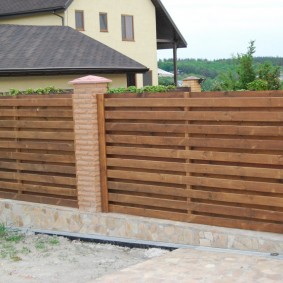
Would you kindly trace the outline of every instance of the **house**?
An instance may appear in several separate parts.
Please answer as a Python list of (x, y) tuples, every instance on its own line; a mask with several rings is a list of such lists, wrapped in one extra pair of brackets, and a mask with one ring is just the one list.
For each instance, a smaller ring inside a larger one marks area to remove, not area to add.
[[(18, 65), (16, 61), (13, 69), (20, 69), (27, 72), (22, 74), (10, 72), (5, 74), (6, 65), (1, 65), (2, 59), (0, 61), (0, 81), (13, 81), (20, 86), (26, 81), (40, 81), (48, 85), (52, 84), (52, 75), (61, 76), (62, 81), (57, 80), (60, 87), (67, 86), (64, 76), (69, 75), (70, 79), (89, 73), (101, 75), (106, 73), (110, 74), (115, 86), (135, 85), (140, 86), (158, 84), (157, 49), (172, 49), (176, 62), (177, 58), (177, 48), (183, 48), (188, 45), (160, 0), (84, 0), (0, 0), (0, 26), (16, 25), (19, 31), (21, 26), (25, 26), (25, 33), (28, 38), (33, 38), (33, 44), (40, 47), (43, 43), (43, 37), (39, 36), (40, 32), (35, 37), (35, 29), (31, 28), (31, 34), (28, 35), (28, 25), (35, 26), (47, 26), (47, 30), (43, 30), (46, 36), (50, 29), (50, 38), (53, 33), (60, 34), (60, 29), (64, 35), (68, 27), (73, 28), (76, 32), (94, 39), (93, 47), (99, 42), (128, 58), (127, 62), (131, 61), (137, 69), (127, 69), (127, 65), (114, 69), (102, 72), (98, 69), (93, 68), (85, 69), (83, 65), (77, 67), (73, 74), (63, 68), (57, 73), (56, 64), (44, 65), (48, 72), (37, 74), (28, 71), (28, 66)], [(48, 44), (49, 50), (44, 49), (44, 53), (30, 52), (30, 59), (35, 65), (38, 60), (47, 62), (45, 56), (49, 53), (56, 54), (56, 59), (61, 54), (66, 59), (66, 50), (74, 48), (77, 52), (77, 57), (81, 56), (80, 45), (76, 42), (77, 36), (70, 36), (68, 43), (63, 45), (53, 44)], [(59, 27), (56, 32), (50, 28), (55, 26)], [(15, 44), (19, 44), (20, 38), (15, 38)], [(2, 50), (1, 54), (2, 58), (6, 56)], [(85, 58), (80, 58), (80, 62), (84, 62)], [(109, 59), (104, 63), (109, 65)], [(32, 58), (36, 53), (37, 59)], [(24, 62), (20, 59), (19, 64)], [(96, 54), (96, 59), (100, 55)], [(51, 68), (56, 69), (51, 72)], [(111, 62), (116, 64), (119, 62)]]

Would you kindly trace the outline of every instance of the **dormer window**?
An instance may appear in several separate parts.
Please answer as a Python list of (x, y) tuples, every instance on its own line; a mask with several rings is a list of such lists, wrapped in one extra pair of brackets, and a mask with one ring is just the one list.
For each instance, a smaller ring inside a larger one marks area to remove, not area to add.
[(80, 11), (78, 10), (76, 11), (75, 12), (75, 22), (76, 30), (82, 31), (86, 30), (84, 28), (84, 11)]
[(100, 26), (100, 32), (108, 32), (108, 24), (107, 13), (101, 13), (99, 14)]
[(134, 21), (133, 16), (129, 15), (122, 15), (122, 40), (125, 41), (134, 41)]

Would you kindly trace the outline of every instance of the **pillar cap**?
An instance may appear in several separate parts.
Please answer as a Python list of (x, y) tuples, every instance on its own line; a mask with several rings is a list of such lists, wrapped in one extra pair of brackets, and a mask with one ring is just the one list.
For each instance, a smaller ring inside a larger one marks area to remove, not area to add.
[(199, 81), (197, 82), (201, 83), (205, 80), (202, 78), (201, 78), (194, 76), (190, 76), (182, 80), (185, 81)]
[(77, 85), (78, 84), (96, 84), (107, 83), (111, 83), (112, 81), (112, 80), (102, 77), (90, 75), (88, 75), (74, 80), (69, 82), (69, 84)]

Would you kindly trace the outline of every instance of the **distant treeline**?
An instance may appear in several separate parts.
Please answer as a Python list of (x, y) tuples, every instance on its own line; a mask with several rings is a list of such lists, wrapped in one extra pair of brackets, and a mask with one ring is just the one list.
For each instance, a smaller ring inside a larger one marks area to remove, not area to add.
[[(214, 81), (218, 79), (221, 74), (226, 73), (235, 69), (235, 59), (219, 59), (215, 60), (201, 59), (191, 59), (179, 59), (177, 63), (178, 65), (178, 79), (181, 80), (187, 76), (192, 75), (207, 79), (203, 86), (205, 90), (209, 90)], [(267, 62), (270, 62), (272, 65), (281, 67), (281, 71), (283, 74), (283, 57), (254, 57), (254, 61), (255, 65), (260, 64)], [(158, 61), (158, 67), (164, 70), (169, 72), (173, 72), (173, 59), (163, 59)], [(166, 79), (161, 79), (160, 83), (164, 83), (167, 84)]]
[[(197, 75), (201, 77), (215, 79), (219, 75), (224, 72), (233, 69), (234, 65), (234, 59), (219, 59), (215, 60), (199, 59), (178, 59), (178, 71), (180, 76), (192, 74)], [(281, 66), (283, 72), (283, 57), (254, 57), (254, 62), (257, 64), (261, 64), (268, 61), (269, 62), (276, 66)], [(169, 72), (173, 72), (174, 67), (173, 66), (173, 59), (164, 59), (158, 61), (158, 66), (162, 69)]]

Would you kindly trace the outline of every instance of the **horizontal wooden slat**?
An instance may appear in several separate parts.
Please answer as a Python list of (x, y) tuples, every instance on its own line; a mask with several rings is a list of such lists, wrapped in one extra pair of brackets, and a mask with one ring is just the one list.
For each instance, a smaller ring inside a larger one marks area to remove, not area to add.
[(252, 167), (236, 166), (223, 165), (201, 164), (195, 164), (191, 163), (186, 165), (186, 171), (192, 173), (212, 174), (232, 176), (250, 177), (261, 178), (279, 179), (279, 180), (283, 179), (283, 169), (256, 168)]
[(254, 219), (258, 219), (275, 221), (282, 222), (283, 225), (283, 212), (257, 209), (246, 207), (232, 206), (215, 204), (199, 203), (191, 203), (190, 207), (193, 212), (206, 213), (230, 216), (247, 218)]
[(40, 132), (40, 130), (36, 131), (0, 131), (0, 138), (8, 138), (23, 139), (27, 139), (46, 140), (74, 140), (74, 133), (72, 132), (64, 132), (60, 131), (60, 133), (58, 132)]
[(194, 223), (200, 224), (204, 224), (214, 226), (219, 226), (231, 228), (236, 228), (252, 230), (279, 233), (283, 233), (283, 226), (282, 224), (278, 224), (265, 222), (253, 221), (249, 220), (249, 221), (241, 219), (237, 219), (220, 217), (205, 216), (199, 215), (194, 215), (191, 219), (190, 221)]
[(67, 164), (75, 163), (75, 157), (74, 155), (64, 154), (66, 155), (54, 154), (34, 153), (11, 152), (6, 152), (0, 151), (0, 159), (22, 160), (27, 161), (39, 161), (44, 162), (65, 163), (69, 163)]
[(22, 170), (25, 171), (41, 172), (52, 173), (71, 174), (75, 174), (76, 170), (74, 166), (53, 165), (45, 164), (33, 164), (14, 162), (6, 162), (0, 161), (0, 169)]
[(124, 203), (149, 206), (154, 207), (160, 207), (174, 209), (183, 210), (187, 210), (187, 201), (183, 201), (173, 200), (164, 199), (148, 197), (135, 196), (131, 195), (126, 195), (111, 193), (109, 193), (109, 201), (121, 203)]
[(0, 148), (13, 149), (32, 149), (37, 150), (35, 149), (42, 150), (46, 150), (65, 151), (74, 151), (74, 144), (71, 142), (56, 142), (58, 143), (52, 142), (26, 142), (22, 142), (0, 141)]
[(283, 91), (281, 90), (269, 90), (267, 91), (228, 91), (222, 92), (224, 91), (201, 92), (201, 97), (199, 92), (190, 92), (190, 97), (193, 98), (201, 98), (209, 100), (209, 99), (214, 98), (218, 98), (218, 97), (226, 99), (231, 97), (232, 98), (242, 98), (253, 97), (257, 98), (266, 97), (271, 98), (278, 97), (282, 97), (283, 95)]
[(109, 181), (108, 184), (108, 189), (110, 190), (125, 191), (132, 192), (147, 193), (163, 195), (171, 196), (186, 197), (187, 197), (188, 194), (186, 190), (184, 189), (173, 187), (162, 186), (152, 185), (141, 184), (131, 183), (119, 182)]
[(151, 145), (184, 146), (190, 146), (214, 148), (225, 148), (242, 149), (265, 150), (283, 150), (283, 140), (257, 140), (239, 139), (235, 139), (203, 138), (194, 138), (172, 137), (156, 137), (148, 136), (126, 135), (109, 135), (109, 133), (106, 137), (106, 142), (109, 143), (132, 144), (143, 145)]
[(131, 180), (151, 182), (158, 182), (163, 183), (184, 185), (197, 186), (226, 189), (228, 190), (251, 191), (266, 193), (270, 193), (283, 194), (283, 184), (279, 183), (261, 182), (251, 181), (247, 181), (228, 179), (208, 178), (204, 177), (186, 176), (177, 175), (169, 174), (153, 173), (132, 171), (112, 170), (108, 170), (107, 174), (109, 178), (115, 178), (125, 180)]
[(170, 149), (142, 148), (135, 147), (117, 146), (107, 146), (107, 154), (112, 155), (138, 156), (141, 157), (163, 158), (186, 159), (212, 161), (230, 162), (245, 163), (263, 164), (272, 165), (283, 165), (283, 160), (282, 155), (260, 154), (237, 153), (235, 152), (217, 152), (209, 151), (187, 150)]
[(55, 184), (69, 185), (74, 186), (76, 185), (76, 178), (69, 177), (65, 177), (50, 175), (29, 174), (23, 173), (4, 172), (2, 172), (0, 170), (0, 179), (5, 179), (18, 180), (34, 182), (46, 183)]
[(59, 198), (53, 197), (41, 196), (26, 194), (11, 193), (7, 192), (1, 192), (0, 190), (0, 198), (17, 200), (30, 202), (48, 204), (62, 206), (78, 208), (78, 201), (73, 199), (69, 199)]
[(283, 126), (246, 126), (224, 125), (198, 125), (172, 124), (164, 123), (166, 124), (150, 123), (106, 123), (106, 131), (132, 132), (153, 133), (173, 133), (196, 134), (201, 134), (224, 135), (236, 135), (259, 136), (283, 136)]
[(106, 142), (109, 143), (133, 144), (137, 144), (160, 145), (167, 145), (171, 146), (175, 145), (184, 146), (188, 144), (188, 139), (180, 137), (157, 137), (147, 136), (127, 135), (106, 135)]
[(11, 110), (1, 109), (0, 113), (0, 117), (45, 117), (54, 118), (58, 117), (63, 118), (69, 118), (73, 117), (73, 111), (69, 110), (61, 110), (63, 109), (57, 110), (48, 110), (37, 108), (39, 109), (21, 110), (17, 109)]
[(205, 191), (190, 190), (189, 195), (191, 198), (216, 201), (225, 202), (244, 204), (255, 205), (270, 206), (283, 208), (283, 198), (277, 197), (260, 196), (256, 195), (250, 195), (244, 194), (246, 195), (239, 194), (229, 193)]
[(50, 98), (39, 99), (31, 98), (27, 100), (27, 99), (16, 98), (12, 99), (0, 99), (0, 107), (6, 106), (17, 107), (25, 107), (23, 106), (29, 107), (33, 107), (37, 106), (37, 107), (41, 106), (48, 107), (55, 106), (57, 107), (62, 106), (66, 107), (68, 106), (72, 106), (72, 98), (71, 96), (68, 98), (54, 98), (50, 99)]
[(106, 119), (112, 119), (145, 120), (161, 120), (180, 121), (184, 120), (191, 121), (226, 121), (265, 122), (283, 122), (283, 112), (273, 112), (241, 111), (197, 111), (193, 112), (175, 111), (142, 111), (106, 111)]
[(131, 107), (135, 108), (144, 107), (229, 107), (233, 108), (238, 107), (245, 107), (243, 108), (252, 107), (265, 107), (263, 108), (272, 107), (283, 107), (283, 97), (274, 97), (272, 98), (268, 97), (244, 98), (246, 97), (236, 98), (228, 98), (224, 99), (222, 98), (212, 98), (208, 100), (201, 98), (172, 98), (168, 99), (160, 98), (138, 98), (134, 99), (122, 98), (117, 98), (105, 99), (105, 107)]
[(139, 160), (132, 159), (112, 158), (108, 158), (107, 161), (107, 167), (111, 166), (128, 168), (149, 169), (164, 170), (182, 172), (186, 172), (186, 164), (184, 163), (170, 162), (159, 161)]
[(15, 190), (23, 192), (31, 192), (43, 194), (48, 194), (62, 196), (72, 197), (76, 197), (77, 195), (77, 190), (72, 188), (53, 187), (49, 186), (37, 185), (26, 184), (18, 183), (6, 182), (0, 181), (0, 189), (11, 190)]
[(72, 121), (33, 121), (27, 120), (29, 121), (19, 120), (0, 120), (0, 128), (20, 128), (27, 129), (25, 128), (36, 129), (59, 129), (60, 131), (74, 128), (74, 122)]
[(117, 213), (121, 213), (133, 215), (151, 217), (165, 219), (179, 221), (187, 221), (188, 217), (186, 213), (179, 213), (170, 211), (170, 212), (145, 208), (130, 207), (126, 207), (121, 205), (114, 204), (116, 205), (110, 204), (109, 207), (109, 212)]
[(146, 169), (159, 170), (166, 170), (176, 172), (200, 173), (205, 174), (213, 174), (233, 176), (251, 177), (264, 178), (283, 179), (283, 169), (278, 169), (258, 168), (238, 166), (225, 166), (205, 164), (196, 164), (190, 163), (190, 164), (174, 162), (157, 161), (143, 160), (132, 159), (114, 158), (107, 158), (107, 166), (112, 166), (126, 168)]
[(282, 150), (283, 148), (283, 140), (262, 140), (234, 139), (228, 139), (208, 138), (190, 138), (187, 143), (189, 146), (193, 146), (215, 148), (224, 148), (241, 149), (264, 150)]

